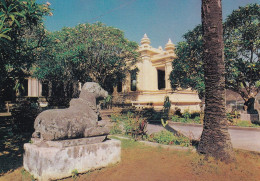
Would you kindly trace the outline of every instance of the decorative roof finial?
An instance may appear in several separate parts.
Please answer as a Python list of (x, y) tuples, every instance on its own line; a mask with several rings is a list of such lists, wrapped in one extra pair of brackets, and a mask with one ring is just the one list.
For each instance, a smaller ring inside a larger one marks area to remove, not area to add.
[(171, 39), (169, 39), (167, 44), (165, 46), (165, 50), (172, 53), (172, 51), (173, 53), (175, 49), (175, 45), (172, 43)]
[(150, 44), (150, 40), (145, 32), (143, 39), (142, 37), (141, 41), (141, 45), (147, 44), (148, 46)]

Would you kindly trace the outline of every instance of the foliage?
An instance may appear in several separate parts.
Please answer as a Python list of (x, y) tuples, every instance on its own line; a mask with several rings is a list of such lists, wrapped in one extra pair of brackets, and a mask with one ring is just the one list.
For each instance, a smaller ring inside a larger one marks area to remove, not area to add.
[[(1, 122), (0, 127), (0, 156), (1, 154), (0, 161), (0, 175), (1, 179), (0, 180), (2, 180), (2, 178), (3, 174), (7, 173), (21, 167), (21, 166), (23, 162), (23, 156), (24, 151), (23, 147), (26, 142), (27, 144), (31, 137), (31, 132), (26, 132), (25, 130), (21, 131), (18, 131), (14, 129), (13, 120), (11, 116), (5, 117), (1, 116), (0, 119)], [(16, 180), (14, 179), (6, 179), (9, 180)]]
[(260, 80), (260, 59), (259, 61), (260, 53), (260, 4), (252, 4), (244, 7), (241, 7), (237, 10), (233, 11), (231, 15), (229, 15), (224, 23), (225, 52), (226, 74), (226, 86), (227, 88), (239, 93), (245, 100), (250, 98), (250, 96), (254, 97), (260, 90), (259, 82)]
[(157, 142), (157, 143), (169, 145), (173, 144), (175, 145), (179, 145), (187, 147), (191, 145), (191, 144), (190, 140), (186, 137), (181, 136), (177, 136), (173, 135), (173, 133), (169, 131), (160, 131), (162, 132), (155, 133), (149, 136), (148, 140)]
[(174, 134), (168, 131), (160, 131), (162, 132), (155, 133), (149, 137), (151, 140), (151, 141), (153, 140), (157, 142), (157, 143), (169, 145), (169, 144), (173, 144), (173, 140), (175, 139), (175, 136), (173, 135)]
[(110, 133), (113, 134), (118, 134), (123, 133), (127, 135), (129, 135), (136, 139), (140, 136), (143, 138), (146, 134), (146, 127), (147, 123), (144, 119), (137, 116), (133, 113), (129, 112), (127, 114), (121, 115), (112, 115), (111, 118), (112, 122), (114, 122), (114, 124), (112, 128)]
[(108, 95), (105, 99), (100, 101), (102, 110), (103, 108), (106, 109), (111, 109), (112, 107), (113, 102), (112, 104), (113, 96), (112, 95)]
[(174, 122), (178, 122), (179, 118), (179, 116), (175, 115), (172, 116), (172, 121)]
[(173, 68), (173, 69), (170, 75), (171, 85), (174, 90), (178, 89), (180, 87), (185, 89), (190, 87), (193, 89), (198, 91), (200, 99), (201, 97), (202, 99), (205, 93), (204, 74), (202, 59), (202, 29), (201, 25), (196, 26), (192, 31), (190, 31), (183, 36), (186, 41), (180, 42), (178, 44), (176, 48), (175, 52), (178, 58), (173, 60), (172, 64)]
[(163, 118), (163, 113), (162, 111), (158, 111), (154, 109), (154, 107), (140, 109), (136, 109), (136, 107), (131, 107), (129, 108), (125, 108), (120, 112), (123, 114), (128, 114), (126, 113), (130, 112), (134, 114), (139, 117), (141, 117), (145, 119), (149, 122), (151, 122), (160, 123), (161, 121), (162, 116)]
[(75, 169), (71, 171), (72, 178), (75, 179), (77, 178), (79, 173), (77, 169)]
[(232, 123), (230, 124), (234, 126), (245, 127), (252, 127), (259, 128), (260, 126), (260, 125), (251, 123), (250, 121), (245, 121), (237, 119), (234, 119)]
[(238, 114), (236, 110), (235, 112), (231, 112), (227, 113), (227, 118), (230, 123), (233, 123), (234, 121), (234, 119), (238, 118)]
[(116, 83), (124, 80), (126, 73), (130, 71), (131, 67), (137, 62), (139, 54), (137, 52), (138, 44), (128, 40), (124, 37), (124, 33), (120, 30), (116, 28), (107, 26), (101, 23), (87, 24), (80, 24), (72, 28), (64, 28), (60, 31), (52, 32), (54, 33), (49, 32), (45, 43), (46, 47), (41, 49), (40, 53), (41, 57), (37, 63), (37, 66), (34, 72), (34, 76), (41, 80), (56, 81), (63, 81), (64, 85), (74, 82), (79, 82), (84, 83), (88, 81), (93, 81), (98, 83), (105, 89), (111, 92)]
[[(251, 4), (234, 11), (227, 18), (223, 25), (224, 27), (224, 39), (225, 47), (224, 51), (225, 55), (226, 73), (226, 88), (234, 91), (240, 94), (246, 102), (251, 96), (254, 97), (260, 90), (259, 82), (260, 78), (260, 63), (259, 59), (260, 39), (260, 4)], [(178, 58), (174, 60), (172, 64), (174, 68), (170, 76), (172, 88), (176, 89), (179, 87), (186, 88), (190, 87), (193, 89), (198, 91), (200, 99), (203, 98), (205, 93), (204, 74), (202, 59), (202, 29), (201, 25), (199, 25), (187, 33), (183, 36), (185, 40), (184, 42), (180, 42), (177, 46), (176, 51)]]
[(22, 180), (25, 180), (36, 181), (36, 180), (33, 175), (32, 175), (27, 171), (23, 168), (24, 169), (21, 169)]
[(162, 113), (160, 110), (160, 112), (155, 110), (154, 108), (146, 108), (142, 109), (139, 113), (138, 111), (138, 115), (143, 117), (144, 118), (149, 121), (160, 121), (162, 117)]
[(69, 106), (69, 104), (71, 100), (71, 98), (56, 96), (52, 96), (47, 98), (48, 106), (50, 108), (68, 108)]
[(186, 109), (182, 117), (180, 117), (177, 115), (173, 115), (171, 119), (174, 123), (175, 122), (190, 123), (201, 124), (201, 118), (199, 114), (196, 113), (190, 114)]
[(0, 58), (1, 62), (0, 73), (0, 96), (4, 99), (9, 99), (6, 95), (14, 86), (10, 89), (4, 86), (5, 85), (16, 83), (16, 91), (19, 92), (20, 86), (23, 79), (30, 73), (30, 69), (37, 58), (36, 54), (37, 48), (42, 47), (42, 40), (44, 39), (45, 33), (43, 25), (43, 16), (47, 15), (50, 11), (49, 4), (39, 4), (35, 3), (35, 0), (1, 0), (0, 3)]
[(121, 126), (122, 122), (121, 116), (113, 114), (111, 116), (111, 120), (113, 123), (113, 125), (110, 131), (110, 134), (122, 134), (123, 130)]
[(12, 122), (13, 130), (17, 132), (30, 132), (32, 133), (34, 129), (34, 123), (35, 119), (41, 111), (40, 107), (38, 105), (37, 100), (35, 100), (27, 98), (27, 99), (19, 101), (14, 107), (11, 111), (12, 115)]
[(189, 120), (191, 117), (191, 115), (188, 110), (185, 110), (183, 114), (183, 117), (187, 120)]

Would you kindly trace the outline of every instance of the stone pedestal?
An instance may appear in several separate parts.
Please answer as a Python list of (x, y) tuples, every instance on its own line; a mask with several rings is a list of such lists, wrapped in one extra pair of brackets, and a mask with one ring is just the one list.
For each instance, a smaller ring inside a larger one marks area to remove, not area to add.
[[(60, 142), (55, 143), (45, 142), (26, 143), (24, 146), (25, 151), (24, 155), (23, 162), (24, 169), (31, 173), (34, 177), (41, 181), (56, 179), (59, 179), (71, 176), (73, 170), (77, 170), (79, 174), (86, 172), (90, 170), (96, 169), (108, 166), (110, 164), (115, 164), (121, 160), (121, 142), (117, 140), (108, 140), (104, 142), (99, 143), (87, 144), (82, 145), (82, 144), (86, 138), (80, 139), (74, 139), (73, 142), (77, 142), (82, 143), (72, 147), (71, 140), (68, 140), (71, 143), (67, 144), (65, 143), (67, 140)], [(84, 142), (90, 142), (88, 140)]]

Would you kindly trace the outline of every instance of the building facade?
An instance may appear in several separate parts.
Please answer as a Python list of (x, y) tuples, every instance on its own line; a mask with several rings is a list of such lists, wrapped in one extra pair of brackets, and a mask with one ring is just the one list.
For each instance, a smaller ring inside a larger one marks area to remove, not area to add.
[(177, 58), (175, 51), (175, 47), (169, 38), (168, 42), (165, 46), (165, 50), (161, 47), (157, 48), (153, 48), (150, 44), (150, 40), (145, 33), (141, 41), (141, 45), (140, 45), (138, 50), (141, 56), (141, 61), (137, 63), (136, 67), (138, 68), (138, 71), (134, 71), (128, 75), (125, 81), (121, 86), (116, 88), (113, 94), (117, 102), (122, 102), (131, 103), (135, 106), (140, 107), (147, 107), (152, 106), (156, 108), (162, 108), (164, 101), (165, 96), (169, 96), (173, 109), (177, 107), (181, 109), (182, 111), (187, 110), (191, 112), (200, 111), (200, 105), (201, 101), (198, 96), (196, 92), (189, 89), (185, 90), (180, 89), (177, 91), (172, 91), (170, 82), (169, 77), (172, 70), (172, 61)]

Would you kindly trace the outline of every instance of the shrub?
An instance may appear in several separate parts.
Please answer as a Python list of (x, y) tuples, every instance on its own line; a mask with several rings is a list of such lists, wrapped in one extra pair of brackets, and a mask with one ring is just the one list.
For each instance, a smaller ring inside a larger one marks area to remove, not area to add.
[(144, 118), (149, 121), (153, 120), (160, 121), (162, 116), (162, 112), (160, 112), (162, 111), (158, 112), (153, 108), (146, 108), (142, 110), (138, 113), (139, 116)]
[(112, 128), (111, 133), (117, 134), (124, 133), (133, 137), (136, 138), (141, 135), (143, 137), (145, 134), (146, 136), (146, 127), (147, 123), (145, 119), (141, 118), (130, 112), (129, 112), (125, 115), (112, 115), (111, 118), (112, 122), (114, 122), (114, 126)]
[(50, 107), (57, 108), (55, 107), (62, 108), (68, 108), (69, 106), (69, 104), (71, 100), (71, 98), (58, 97), (54, 97), (55, 96), (51, 97), (47, 97), (48, 106)]
[(197, 116), (193, 119), (195, 123), (200, 124), (201, 123), (201, 119), (200, 116)]
[(169, 145), (167, 144), (173, 144), (173, 139), (174, 141), (175, 137), (170, 131), (160, 131), (162, 132), (155, 133), (149, 137), (151, 138), (150, 141), (156, 141), (157, 143)]
[(19, 100), (19, 101), (14, 107), (11, 111), (12, 115), (12, 122), (14, 131), (23, 132), (33, 132), (34, 128), (34, 123), (35, 119), (41, 111), (41, 108), (38, 106), (37, 99), (33, 99), (27, 98), (28, 99)]
[(184, 136), (176, 136), (177, 139), (175, 140), (175, 144), (178, 145), (185, 147), (189, 147), (191, 144), (191, 140), (188, 138)]
[(150, 136), (148, 139), (150, 141), (154, 141), (161, 144), (171, 145), (171, 144), (184, 146), (187, 147), (191, 145), (191, 141), (187, 137), (175, 135), (172, 132), (168, 131), (160, 131), (162, 132), (155, 133), (151, 135)]
[(233, 125), (243, 127), (260, 127), (259, 125), (254, 124), (249, 121), (236, 120), (238, 121), (234, 121)]
[(79, 173), (77, 169), (75, 169), (71, 171), (72, 178), (75, 179), (77, 178)]
[(172, 116), (172, 121), (175, 122), (179, 122), (179, 116), (175, 115)]
[(197, 116), (192, 119), (191, 117), (193, 116), (188, 112), (186, 110), (183, 115), (183, 117), (178, 117), (180, 116), (174, 115), (172, 117), (172, 121), (174, 122), (189, 123), (194, 123), (198, 124), (202, 123), (201, 118), (200, 116)]
[(191, 115), (188, 110), (185, 110), (183, 114), (183, 118), (184, 117), (186, 122), (189, 122), (189, 120), (191, 117)]
[(120, 127), (120, 123), (118, 122), (114, 124), (110, 130), (110, 134), (122, 134), (122, 129)]

